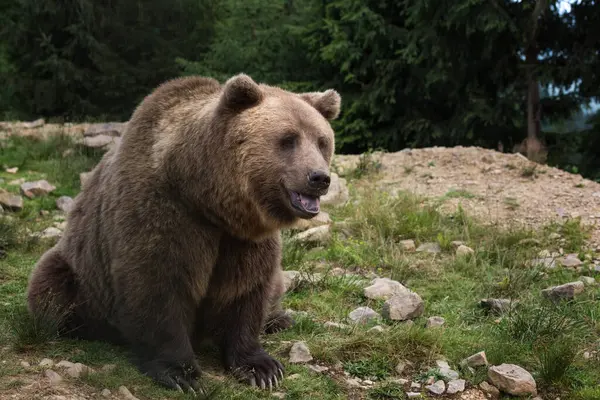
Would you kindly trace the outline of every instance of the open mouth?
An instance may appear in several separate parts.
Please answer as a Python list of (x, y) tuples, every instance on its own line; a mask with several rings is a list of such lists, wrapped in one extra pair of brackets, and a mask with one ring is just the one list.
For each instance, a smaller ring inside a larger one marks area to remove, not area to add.
[(320, 197), (312, 196), (289, 190), (292, 207), (304, 214), (312, 216), (317, 215), (320, 211)]

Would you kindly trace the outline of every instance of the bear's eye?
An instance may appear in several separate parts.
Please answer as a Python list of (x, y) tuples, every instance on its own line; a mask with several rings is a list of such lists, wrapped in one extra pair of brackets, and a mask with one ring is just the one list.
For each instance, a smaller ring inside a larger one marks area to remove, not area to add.
[(322, 137), (318, 139), (318, 145), (321, 151), (325, 151), (327, 148), (328, 140)]
[(288, 134), (281, 139), (280, 144), (280, 145), (283, 149), (288, 150), (294, 149), (296, 145), (298, 138), (296, 134)]

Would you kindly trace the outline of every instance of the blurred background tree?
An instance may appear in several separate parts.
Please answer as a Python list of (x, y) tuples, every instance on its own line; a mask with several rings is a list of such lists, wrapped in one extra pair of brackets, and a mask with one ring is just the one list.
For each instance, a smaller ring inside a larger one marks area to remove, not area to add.
[(405, 147), (472, 145), (515, 151), (600, 180), (600, 117), (596, 116), (600, 82), (600, 5), (595, 0), (273, 0), (163, 0), (131, 1), (53, 0), (4, 0), (0, 6), (0, 76), (5, 84), (0, 87), (0, 111), (4, 118), (32, 119), (39, 117), (72, 121), (96, 119), (127, 120), (136, 104), (160, 82), (180, 75), (203, 74), (222, 80), (242, 71), (261, 81), (300, 91), (335, 87), (343, 96), (343, 112), (336, 123), (338, 153), (356, 153), (372, 149), (399, 150)]

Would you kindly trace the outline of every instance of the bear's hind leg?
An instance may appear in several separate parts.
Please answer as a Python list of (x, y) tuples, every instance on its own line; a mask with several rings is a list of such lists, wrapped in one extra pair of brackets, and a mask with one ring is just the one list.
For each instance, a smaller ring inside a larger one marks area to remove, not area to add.
[(77, 331), (83, 328), (75, 315), (73, 302), (76, 296), (77, 286), (74, 275), (69, 265), (55, 248), (47, 251), (38, 262), (30, 278), (27, 290), (27, 301), (28, 309), (35, 320), (49, 328), (56, 329), (59, 334), (69, 336), (76, 335)]

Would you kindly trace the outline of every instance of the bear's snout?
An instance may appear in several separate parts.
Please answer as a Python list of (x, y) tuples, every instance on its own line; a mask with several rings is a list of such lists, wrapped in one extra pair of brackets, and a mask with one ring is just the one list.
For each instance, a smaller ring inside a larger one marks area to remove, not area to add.
[(313, 171), (308, 174), (308, 182), (310, 187), (319, 190), (323, 190), (328, 188), (330, 184), (331, 180), (330, 176), (327, 172), (320, 170), (316, 170), (318, 171)]

